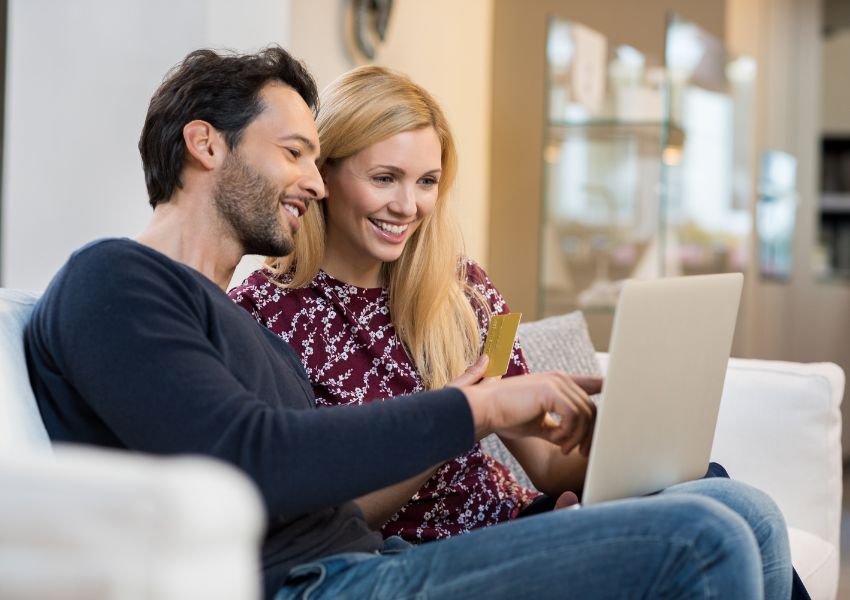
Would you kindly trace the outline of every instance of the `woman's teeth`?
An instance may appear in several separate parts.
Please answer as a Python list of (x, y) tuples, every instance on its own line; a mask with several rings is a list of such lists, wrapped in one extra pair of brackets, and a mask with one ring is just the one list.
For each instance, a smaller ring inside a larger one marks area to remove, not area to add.
[(384, 231), (393, 234), (398, 235), (406, 231), (409, 225), (410, 224), (395, 225), (374, 219), (370, 219), (370, 221)]
[(299, 212), (297, 208), (291, 205), (285, 203), (284, 208), (292, 214), (296, 219), (299, 218)]

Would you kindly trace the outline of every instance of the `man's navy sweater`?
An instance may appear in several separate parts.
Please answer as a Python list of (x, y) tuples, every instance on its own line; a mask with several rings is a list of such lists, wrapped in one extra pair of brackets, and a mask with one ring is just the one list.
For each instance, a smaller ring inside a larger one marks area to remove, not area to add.
[(369, 530), (352, 498), (410, 477), (469, 448), (473, 442), (473, 423), (468, 405), (459, 389), (445, 389), (372, 405), (315, 410), (312, 390), (296, 355), (289, 346), (257, 323), (204, 275), (134, 241), (113, 239), (93, 243), (76, 252), (51, 283), (36, 307), (24, 337), (30, 378), (47, 429), (53, 441), (84, 443), (161, 454), (201, 453), (227, 461), (246, 472), (260, 488), (270, 519), (263, 551), (266, 594), (273, 595), (291, 566), (340, 552), (377, 550), (381, 545), (380, 535)]

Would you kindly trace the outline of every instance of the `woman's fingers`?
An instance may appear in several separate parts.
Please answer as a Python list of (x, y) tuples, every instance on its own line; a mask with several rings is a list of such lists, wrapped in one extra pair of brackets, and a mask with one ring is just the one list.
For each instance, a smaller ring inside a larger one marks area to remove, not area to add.
[[(588, 452), (595, 422), (596, 408), (587, 395), (584, 389), (570, 377), (562, 373), (556, 372), (552, 374), (557, 396), (560, 396), (564, 413), (561, 417), (559, 425), (564, 425), (556, 430), (550, 431), (550, 441), (560, 446), (563, 453), (567, 453), (577, 446), (584, 453)], [(556, 420), (548, 414), (544, 419), (544, 426), (551, 427)]]
[(589, 395), (593, 395), (601, 393), (604, 381), (602, 377), (582, 375), (570, 375), (574, 382), (578, 385)]
[(482, 378), (487, 368), (489, 362), (489, 358), (486, 354), (482, 354), (477, 361), (462, 374), (452, 381), (447, 384), (447, 386), (455, 387), (459, 387), (467, 385), (472, 385), (478, 383)]

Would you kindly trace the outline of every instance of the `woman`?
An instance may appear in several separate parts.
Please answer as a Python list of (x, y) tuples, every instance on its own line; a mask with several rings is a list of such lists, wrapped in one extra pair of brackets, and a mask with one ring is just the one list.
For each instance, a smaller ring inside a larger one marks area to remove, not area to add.
[[(505, 302), (479, 265), (462, 259), (459, 235), (447, 204), (456, 169), (455, 145), (447, 121), (431, 95), (399, 73), (372, 66), (352, 70), (333, 83), (324, 92), (317, 122), (322, 153), (319, 164), (326, 185), (327, 199), (305, 213), (292, 256), (268, 261), (268, 267), (253, 274), (230, 294), (261, 323), (288, 342), (299, 353), (320, 406), (370, 402), (447, 385), (478, 360), (490, 315), (510, 312)], [(477, 443), (471, 451), (411, 480), (359, 499), (368, 520), (386, 536), (397, 535), (414, 543), (435, 540), (518, 517), (540, 494), (519, 486), (507, 468), (482, 452)], [(586, 460), (577, 452), (565, 457), (541, 440), (505, 441), (539, 489), (554, 495), (581, 486)], [(515, 345), (507, 376), (528, 372), (519, 347)], [(570, 492), (562, 501), (567, 504), (574, 496)]]

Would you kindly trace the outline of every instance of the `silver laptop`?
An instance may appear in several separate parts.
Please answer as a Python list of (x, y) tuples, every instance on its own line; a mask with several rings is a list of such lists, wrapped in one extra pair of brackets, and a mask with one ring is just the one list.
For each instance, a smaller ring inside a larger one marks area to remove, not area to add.
[(652, 493), (674, 484), (703, 477), (708, 465), (744, 278), (740, 273), (729, 274), (683, 277), (646, 281), (626, 281), (618, 301), (609, 348), (609, 364), (599, 405), (582, 500), (583, 505)]

